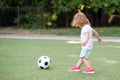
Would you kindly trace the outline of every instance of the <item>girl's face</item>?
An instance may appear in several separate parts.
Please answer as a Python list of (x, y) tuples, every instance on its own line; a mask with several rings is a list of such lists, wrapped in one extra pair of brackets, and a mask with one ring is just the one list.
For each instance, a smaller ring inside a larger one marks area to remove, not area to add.
[(78, 25), (75, 26), (81, 28), (83, 27), (79, 25)]
[(79, 23), (78, 23), (74, 25), (76, 26), (74, 27), (77, 27), (82, 28), (83, 26)]
[(82, 28), (82, 26), (79, 27)]

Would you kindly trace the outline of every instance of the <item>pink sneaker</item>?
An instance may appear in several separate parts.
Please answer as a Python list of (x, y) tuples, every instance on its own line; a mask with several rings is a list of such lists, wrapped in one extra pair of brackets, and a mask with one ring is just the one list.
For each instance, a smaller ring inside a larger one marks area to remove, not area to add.
[(92, 68), (88, 68), (85, 70), (81, 72), (86, 74), (89, 73), (93, 74), (91, 73), (95, 73), (95, 70)]
[(80, 68), (75, 66), (73, 66), (73, 67), (68, 70), (70, 71), (80, 71)]

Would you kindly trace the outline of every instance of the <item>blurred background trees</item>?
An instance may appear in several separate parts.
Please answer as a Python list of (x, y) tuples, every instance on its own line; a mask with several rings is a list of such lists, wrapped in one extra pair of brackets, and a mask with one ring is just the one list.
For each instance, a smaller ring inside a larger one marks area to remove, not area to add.
[(72, 20), (74, 14), (80, 11), (84, 12), (89, 19), (93, 27), (94, 26), (112, 26), (110, 25), (116, 26), (120, 26), (120, 0), (83, 0), (0, 0), (0, 25), (1, 27), (8, 26), (14, 26), (18, 25), (18, 27), (29, 28), (53, 28), (70, 27), (70, 24)]

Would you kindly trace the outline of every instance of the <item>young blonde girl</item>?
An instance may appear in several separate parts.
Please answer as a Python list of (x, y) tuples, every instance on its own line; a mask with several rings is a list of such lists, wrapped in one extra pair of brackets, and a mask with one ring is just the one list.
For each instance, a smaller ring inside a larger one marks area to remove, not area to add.
[(71, 69), (70, 67), (70, 71), (80, 71), (80, 69), (83, 63), (86, 65), (86, 69), (81, 72), (84, 73), (95, 73), (95, 69), (91, 67), (90, 61), (88, 59), (89, 56), (93, 47), (92, 34), (94, 34), (100, 43), (101, 41), (101, 39), (98, 33), (92, 28), (88, 19), (85, 15), (84, 13), (80, 12), (78, 13), (76, 13), (74, 17), (72, 22), (72, 26), (81, 28), (81, 36), (80, 34), (81, 40), (81, 45), (82, 49), (80, 54), (80, 58), (76, 64), (77, 65), (74, 65)]

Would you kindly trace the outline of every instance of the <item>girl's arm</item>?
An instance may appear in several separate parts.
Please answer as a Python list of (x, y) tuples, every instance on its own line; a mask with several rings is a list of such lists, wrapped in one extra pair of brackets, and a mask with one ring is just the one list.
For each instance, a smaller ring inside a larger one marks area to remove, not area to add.
[(94, 35), (95, 35), (99, 42), (103, 41), (102, 40), (97, 31), (93, 29), (94, 30), (92, 30)]

